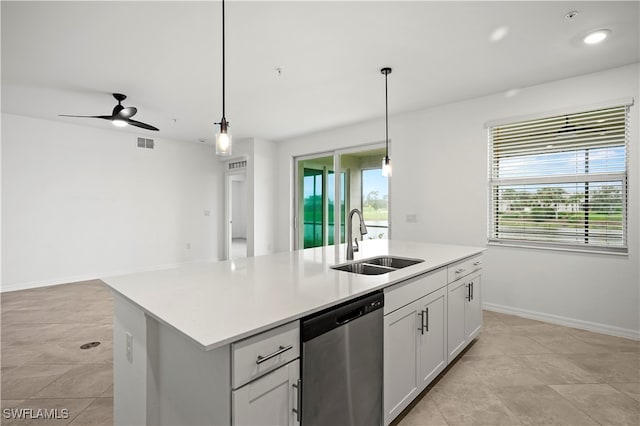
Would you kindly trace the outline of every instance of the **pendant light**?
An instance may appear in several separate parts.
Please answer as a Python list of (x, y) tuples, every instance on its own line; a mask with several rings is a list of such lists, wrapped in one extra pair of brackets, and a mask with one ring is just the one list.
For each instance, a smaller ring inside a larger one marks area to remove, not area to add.
[(389, 146), (388, 125), (388, 99), (387, 80), (387, 76), (392, 72), (392, 68), (386, 67), (381, 69), (381, 73), (385, 75), (385, 156), (382, 160), (382, 175), (386, 177), (390, 177), (392, 173), (391, 161), (389, 157), (388, 144)]
[(228, 131), (229, 124), (226, 119), (225, 112), (225, 1), (222, 0), (222, 118), (220, 122), (215, 124), (220, 126), (220, 130), (216, 135), (216, 154), (222, 156), (230, 156), (232, 152), (232, 138)]

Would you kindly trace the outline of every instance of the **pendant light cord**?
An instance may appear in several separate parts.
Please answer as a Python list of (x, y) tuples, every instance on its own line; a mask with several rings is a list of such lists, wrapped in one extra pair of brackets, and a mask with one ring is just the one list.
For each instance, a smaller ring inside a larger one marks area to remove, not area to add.
[(226, 1), (222, 0), (222, 122), (226, 121), (225, 106), (225, 2)]
[(388, 141), (389, 143), (388, 134), (388, 95), (387, 80), (388, 74), (389, 73), (385, 72), (385, 129), (386, 145), (386, 149), (385, 158), (388, 158)]

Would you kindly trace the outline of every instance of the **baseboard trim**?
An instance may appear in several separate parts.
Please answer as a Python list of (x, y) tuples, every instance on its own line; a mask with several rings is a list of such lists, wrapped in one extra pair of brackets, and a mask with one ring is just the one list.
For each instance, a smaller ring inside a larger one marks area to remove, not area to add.
[(190, 264), (205, 262), (219, 261), (219, 259), (211, 259), (207, 260), (199, 260), (168, 264), (158, 265), (147, 267), (131, 269), (126, 269), (106, 272), (63, 277), (31, 282), (7, 284), (0, 285), (0, 293), (5, 293), (14, 291), (25, 290), (56, 285), (66, 284), (70, 283), (100, 279), (105, 277), (153, 271), (164, 269), (170, 269)]
[(483, 302), (483, 309), (500, 313), (518, 316), (530, 319), (546, 322), (599, 333), (636, 340), (640, 340), (640, 332), (636, 330), (623, 328), (604, 324), (586, 321), (545, 313), (518, 308), (511, 307), (487, 302)]

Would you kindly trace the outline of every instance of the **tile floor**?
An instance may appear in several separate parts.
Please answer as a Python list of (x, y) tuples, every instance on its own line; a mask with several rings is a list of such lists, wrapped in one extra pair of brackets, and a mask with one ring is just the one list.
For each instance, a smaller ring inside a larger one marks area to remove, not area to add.
[[(1, 425), (112, 425), (113, 396), (112, 391), (113, 376), (112, 357), (112, 299), (109, 289), (99, 280), (36, 289), (4, 293), (0, 295), (1, 327), (1, 385), (2, 411), (0, 421)], [(14, 419), (6, 409), (33, 408), (32, 419)], [(59, 419), (39, 419), (36, 409), (45, 409)], [(101, 341), (100, 346), (82, 351), (80, 346), (91, 341)]]
[(600, 334), (488, 311), (484, 311), (482, 334), (444, 374), (437, 379), (396, 423), (402, 426), (427, 425), (634, 425), (640, 425), (640, 342)]
[[(640, 342), (484, 311), (484, 329), (480, 338), (462, 354), (395, 423), (402, 426), (419, 425), (640, 425)], [(0, 421), (3, 425), (111, 425), (113, 416), (111, 298), (109, 290), (101, 281), (91, 281), (1, 294), (1, 385), (2, 411)], [(21, 420), (6, 418), (12, 408), (31, 408), (35, 417), (37, 409), (59, 410), (50, 412), (66, 418)], [(100, 346), (81, 351), (81, 344), (100, 340)]]

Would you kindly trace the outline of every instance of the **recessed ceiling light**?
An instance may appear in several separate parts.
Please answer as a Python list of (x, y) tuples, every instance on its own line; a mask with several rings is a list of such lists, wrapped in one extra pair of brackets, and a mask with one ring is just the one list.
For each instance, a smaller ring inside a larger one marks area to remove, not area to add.
[(489, 38), (490, 41), (495, 43), (505, 38), (509, 31), (509, 27), (507, 26), (502, 26), (495, 28), (490, 35)]
[(506, 92), (505, 92), (504, 96), (508, 98), (514, 97), (515, 96), (519, 93), (519, 89), (515, 88), (511, 88), (513, 89), (510, 89)]
[(605, 40), (611, 32), (611, 31), (607, 29), (602, 29), (604, 30), (600, 30), (594, 31), (588, 34), (583, 40), (585, 44), (590, 44), (588, 45), (597, 44)]

